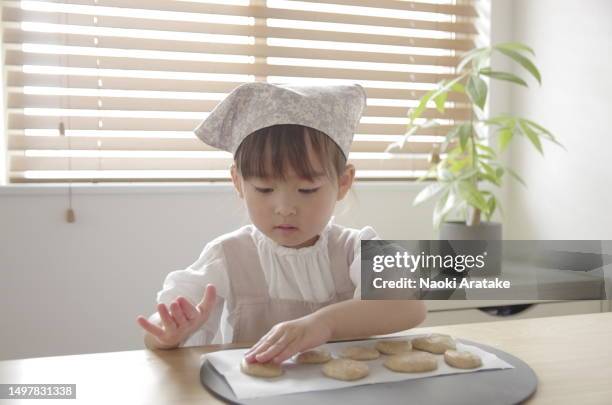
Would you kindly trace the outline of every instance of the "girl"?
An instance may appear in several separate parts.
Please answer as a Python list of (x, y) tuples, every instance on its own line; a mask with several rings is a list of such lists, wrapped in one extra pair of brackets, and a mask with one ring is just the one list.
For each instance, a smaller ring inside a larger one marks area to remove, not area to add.
[(336, 202), (343, 199), (353, 183), (356, 168), (346, 162), (352, 138), (366, 103), (365, 91), (359, 85), (317, 86), (290, 86), (255, 82), (239, 86), (219, 104), (195, 131), (204, 142), (233, 154), (234, 162), (230, 170), (235, 189), (245, 202), (252, 224), (217, 238), (207, 244), (198, 260), (187, 269), (169, 273), (157, 298), (157, 312), (148, 319), (139, 315), (137, 322), (146, 332), (145, 345), (150, 348), (166, 349), (211, 343), (219, 331), (221, 342), (257, 342), (245, 354), (247, 361), (280, 363), (297, 353), (333, 340), (392, 333), (414, 327), (424, 320), (426, 310), (422, 302), (414, 300), (373, 301), (361, 300), (360, 240), (379, 239), (371, 227), (355, 230), (335, 224), (332, 216)]

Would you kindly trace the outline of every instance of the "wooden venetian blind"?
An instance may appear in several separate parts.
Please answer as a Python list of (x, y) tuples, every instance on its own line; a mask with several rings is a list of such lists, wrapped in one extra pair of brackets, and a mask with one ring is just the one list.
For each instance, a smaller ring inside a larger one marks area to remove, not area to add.
[(413, 179), (426, 170), (429, 152), (447, 131), (449, 123), (469, 117), (460, 97), (450, 98), (445, 113), (440, 115), (432, 106), (423, 116), (440, 118), (443, 125), (417, 133), (400, 153), (383, 153), (390, 142), (397, 141), (406, 130), (407, 114), (421, 95), (441, 80), (452, 76), (460, 55), (474, 46), (476, 12), (469, 3), (380, 0), (267, 1), (77, 0), (37, 1), (2, 0), (2, 13), (7, 101), (10, 178), (11, 182), (76, 181), (144, 181), (227, 180), (231, 156), (201, 143), (192, 132), (223, 97), (235, 87), (247, 81), (267, 81), (273, 83), (361, 83), (368, 93), (368, 104), (358, 128), (349, 160), (356, 166), (359, 179)]

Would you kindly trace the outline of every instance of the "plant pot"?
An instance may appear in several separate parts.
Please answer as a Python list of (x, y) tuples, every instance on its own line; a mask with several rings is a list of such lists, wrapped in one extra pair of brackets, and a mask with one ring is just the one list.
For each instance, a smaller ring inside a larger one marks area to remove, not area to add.
[(439, 238), (441, 240), (502, 240), (502, 224), (497, 222), (482, 222), (478, 225), (474, 226), (467, 226), (463, 221), (450, 221), (441, 223)]
[[(482, 222), (478, 225), (474, 226), (467, 226), (464, 222), (450, 221), (441, 224), (439, 236), (440, 245), (438, 249), (439, 253), (443, 255), (471, 255), (475, 257), (479, 255), (484, 255), (484, 267), (470, 266), (460, 271), (454, 270), (463, 277), (470, 272), (478, 272), (478, 275), (486, 276), (499, 275), (501, 271), (502, 247), (502, 224), (497, 222)], [(452, 270), (446, 272), (453, 272)]]

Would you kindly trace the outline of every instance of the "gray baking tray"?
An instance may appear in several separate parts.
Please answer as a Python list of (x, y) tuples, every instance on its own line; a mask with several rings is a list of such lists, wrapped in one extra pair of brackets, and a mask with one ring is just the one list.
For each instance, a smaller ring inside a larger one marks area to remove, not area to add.
[(200, 378), (202, 385), (218, 398), (229, 403), (261, 405), (278, 405), (290, 403), (291, 405), (314, 404), (320, 405), (344, 403), (353, 405), (368, 404), (398, 404), (402, 403), (421, 404), (450, 405), (515, 404), (523, 402), (536, 392), (537, 385), (537, 377), (533, 370), (523, 361), (505, 352), (486, 345), (462, 339), (456, 339), (460, 342), (478, 347), (496, 355), (513, 366), (514, 369), (492, 370), (470, 373), (437, 376), (419, 379), (364, 385), (338, 389), (305, 392), (292, 394), (237, 400), (226, 380), (206, 359), (203, 363), (200, 372)]

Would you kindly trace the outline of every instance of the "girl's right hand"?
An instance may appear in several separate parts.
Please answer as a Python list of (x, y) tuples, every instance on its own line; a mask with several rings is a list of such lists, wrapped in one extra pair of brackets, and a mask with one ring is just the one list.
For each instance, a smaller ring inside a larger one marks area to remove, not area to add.
[(206, 322), (215, 303), (216, 297), (216, 290), (214, 285), (208, 283), (202, 300), (194, 307), (185, 297), (179, 297), (170, 304), (170, 312), (165, 304), (158, 304), (157, 307), (161, 320), (163, 328), (156, 324), (152, 323), (146, 318), (142, 316), (138, 316), (137, 321), (139, 325), (153, 336), (158, 341), (161, 346), (168, 347), (176, 347), (200, 328)]

